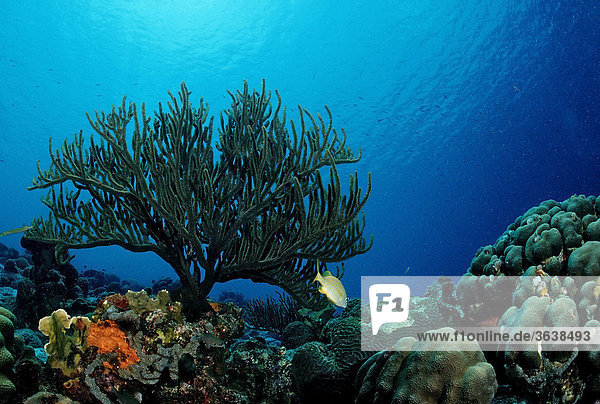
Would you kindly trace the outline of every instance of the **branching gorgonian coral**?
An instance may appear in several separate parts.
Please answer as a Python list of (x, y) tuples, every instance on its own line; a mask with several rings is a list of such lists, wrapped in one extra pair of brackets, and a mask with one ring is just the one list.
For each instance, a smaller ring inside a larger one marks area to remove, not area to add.
[[(48, 219), (35, 219), (24, 237), (56, 245), (56, 256), (63, 262), (69, 259), (68, 250), (113, 245), (135, 252), (154, 252), (171, 265), (181, 280), (184, 292), (198, 301), (203, 301), (215, 283), (244, 278), (279, 286), (305, 306), (322, 306), (324, 302), (309, 285), (315, 275), (315, 260), (338, 262), (367, 251), (371, 244), (363, 238), (364, 216), (358, 217), (370, 194), (371, 177), (363, 196), (356, 173), (350, 176), (349, 194), (343, 196), (336, 166), (360, 160), (346, 145), (346, 133), (333, 130), (331, 112), (326, 107), (327, 117), (314, 116), (299, 106), (299, 123), (286, 122), (286, 111), (277, 92), (277, 105), (273, 108), (263, 82), (262, 91), (249, 92), (246, 82), (243, 90), (231, 94), (232, 106), (221, 114), (217, 140), (213, 143), (213, 118), (208, 119), (208, 107), (201, 98), (198, 108), (192, 106), (186, 86), (182, 83), (178, 98), (170, 94), (171, 101), (165, 108), (160, 104), (153, 120), (147, 114), (143, 103), (140, 114), (135, 103), (127, 104), (125, 99), (109, 113), (96, 112), (94, 117), (86, 115), (97, 137), (91, 136), (86, 147), (82, 131), (54, 152), (50, 143), (51, 167), (47, 170), (40, 169), (31, 189), (49, 188), (49, 194), (42, 200), (51, 210)], [(329, 166), (329, 181), (325, 183), (321, 170)]]

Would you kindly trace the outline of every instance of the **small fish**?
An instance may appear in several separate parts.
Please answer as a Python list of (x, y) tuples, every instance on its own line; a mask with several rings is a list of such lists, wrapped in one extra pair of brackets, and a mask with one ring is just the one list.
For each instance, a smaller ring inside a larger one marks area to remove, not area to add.
[(501, 318), (500, 316), (492, 316), (477, 322), (476, 325), (478, 327), (497, 327), (499, 322)]
[(34, 226), (24, 226), (19, 228), (5, 231), (1, 233), (0, 232), (0, 237), (18, 233), (24, 232), (32, 228)]
[(219, 338), (212, 334), (208, 333), (201, 333), (194, 336), (201, 341), (208, 347), (214, 347), (221, 348), (225, 346), (224, 342)]
[(344, 287), (340, 280), (334, 276), (328, 271), (324, 271), (322, 275), (319, 271), (319, 260), (317, 260), (317, 274), (313, 282), (318, 281), (320, 284), (318, 291), (326, 296), (329, 301), (336, 306), (343, 308), (347, 306), (348, 298)]
[(514, 84), (513, 83), (513, 87), (515, 91), (520, 91), (520, 88), (518, 87)]
[(138, 404), (142, 402), (142, 396), (140, 392), (133, 393), (125, 391), (120, 391), (119, 389), (115, 388), (112, 391), (116, 396), (119, 401), (120, 404)]

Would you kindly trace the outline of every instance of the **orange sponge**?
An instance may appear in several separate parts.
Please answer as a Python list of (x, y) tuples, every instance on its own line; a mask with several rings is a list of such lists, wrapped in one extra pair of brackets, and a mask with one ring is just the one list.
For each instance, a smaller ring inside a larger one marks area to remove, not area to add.
[[(96, 323), (92, 323), (87, 341), (89, 346), (97, 346), (99, 354), (112, 353), (117, 353), (117, 363), (115, 367), (120, 368), (127, 368), (131, 365), (140, 361), (136, 351), (130, 346), (126, 335), (113, 320), (104, 320)], [(112, 365), (105, 363), (108, 367), (112, 368)]]

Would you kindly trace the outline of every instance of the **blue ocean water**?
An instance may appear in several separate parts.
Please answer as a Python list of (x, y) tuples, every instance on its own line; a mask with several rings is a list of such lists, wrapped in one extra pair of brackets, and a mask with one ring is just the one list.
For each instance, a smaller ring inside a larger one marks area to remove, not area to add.
[[(351, 297), (359, 295), (361, 275), (402, 275), (409, 266), (411, 275), (462, 274), (479, 246), (493, 242), (513, 220), (529, 208), (546, 199), (564, 200), (573, 194), (600, 195), (600, 32), (600, 9), (595, 1), (481, 1), (445, 2), (432, 0), (362, 2), (155, 1), (27, 2), (7, 0), (0, 15), (0, 231), (19, 227), (48, 212), (39, 200), (44, 192), (28, 192), (39, 159), (43, 168), (49, 165), (48, 136), (58, 144), (80, 130), (91, 133), (84, 112), (108, 109), (126, 94), (129, 100), (145, 103), (152, 110), (185, 80), (195, 103), (203, 96), (215, 114), (229, 105), (226, 90), (240, 89), (244, 79), (258, 89), (264, 77), (269, 89), (278, 89), (291, 112), (298, 103), (312, 112), (324, 112), (325, 103), (333, 111), (335, 127), (345, 127), (350, 147), (363, 149), (360, 163), (340, 169), (343, 181), (356, 169), (362, 185), (372, 171), (374, 189), (365, 209), (367, 223), (366, 236), (373, 234), (374, 246), (368, 253), (347, 261), (344, 283)], [(152, 255), (128, 253), (115, 247), (76, 252), (75, 266), (102, 269), (145, 282), (164, 276), (176, 276), (168, 266)], [(235, 288), (252, 297), (269, 289), (238, 281), (215, 287), (214, 292)], [(0, 239), (7, 246), (19, 248), (19, 234)]]

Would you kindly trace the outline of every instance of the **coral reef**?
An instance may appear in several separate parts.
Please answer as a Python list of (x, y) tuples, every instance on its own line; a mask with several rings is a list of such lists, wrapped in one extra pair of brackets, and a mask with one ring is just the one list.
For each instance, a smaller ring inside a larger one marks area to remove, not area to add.
[[(226, 362), (227, 376), (232, 382), (231, 386), (236, 390), (242, 392), (244, 396), (249, 398), (251, 403), (273, 402), (282, 404), (296, 402), (293, 388), (291, 374), (291, 363), (287, 358), (285, 349), (267, 345), (263, 339), (252, 339), (237, 343), (232, 349), (232, 353)], [(259, 390), (251, 389), (255, 386), (264, 386)]]
[[(475, 276), (468, 273), (461, 278), (454, 291), (451, 284), (439, 281), (428, 288), (427, 298), (411, 298), (411, 317), (415, 321), (403, 331), (418, 327), (433, 331), (436, 321), (449, 323), (451, 327), (480, 325), (506, 327), (593, 327), (600, 318), (600, 277), (582, 279), (567, 277), (560, 278), (538, 273), (536, 267), (531, 267), (520, 277), (508, 278), (503, 275)], [(496, 345), (496, 351), (486, 352), (487, 361), (494, 369), (499, 383), (504, 384), (501, 402), (563, 403), (574, 402), (578, 399), (596, 397), (599, 390), (600, 368), (594, 364), (598, 351), (581, 352), (573, 345), (540, 344), (534, 342), (520, 344)], [(372, 358), (362, 371), (362, 379), (358, 381), (367, 387), (356, 386), (366, 403), (379, 396), (383, 403), (393, 398), (394, 402), (411, 402), (400, 400), (388, 381), (393, 375), (387, 369), (392, 369), (394, 361), (405, 360), (397, 353), (380, 352), (377, 359)], [(401, 379), (400, 384), (417, 397), (420, 393), (417, 386)], [(423, 347), (412, 347), (413, 342), (400, 348), (405, 351)], [(389, 356), (394, 356), (393, 362), (388, 361)], [(497, 312), (505, 313), (498, 318)], [(395, 336), (394, 331), (390, 331), (390, 336)], [(486, 395), (479, 398), (487, 401)], [(417, 400), (425, 400), (420, 395)]]
[(0, 306), (0, 403), (14, 403), (18, 402), (27, 395), (37, 391), (39, 383), (39, 378), (41, 370), (41, 363), (36, 359), (33, 348), (27, 345), (20, 336), (15, 336), (14, 324), (16, 321), (14, 314)]
[(171, 301), (168, 291), (161, 291), (155, 298), (144, 292), (129, 292), (124, 295), (109, 295), (99, 303), (91, 321), (80, 318), (70, 318), (62, 309), (40, 321), (40, 328), (51, 338), (46, 347), (59, 389), (51, 392), (63, 394), (72, 399), (84, 402), (126, 402), (135, 396), (144, 402), (179, 403), (212, 403), (225, 402), (248, 403), (291, 403), (294, 397), (290, 373), (291, 366), (284, 348), (268, 346), (261, 340), (234, 342), (243, 332), (242, 310), (231, 303), (210, 302), (214, 310), (204, 314), (196, 322), (186, 322), (182, 315), (180, 303)]
[[(513, 390), (528, 400), (535, 402), (574, 402), (575, 398), (588, 397), (597, 397), (597, 380), (600, 380), (600, 369), (596, 366), (591, 366), (590, 358), (596, 358), (598, 351), (579, 351), (575, 346), (566, 345), (540, 344), (534, 342), (526, 344), (522, 342), (520, 349), (513, 349), (515, 345), (500, 346), (501, 356), (495, 366), (507, 379)], [(560, 281), (557, 277), (543, 276), (521, 277), (513, 294), (514, 305), (507, 310), (499, 321), (499, 326), (514, 327), (591, 327), (598, 323), (598, 302), (600, 278), (578, 285), (573, 278), (567, 277)]]
[[(463, 277), (457, 288), (457, 296), (465, 313), (486, 311), (486, 306), (506, 307), (507, 299), (513, 299), (510, 306), (499, 321), (499, 325), (508, 327), (525, 326), (588, 327), (595, 326), (599, 318), (600, 278), (593, 278), (600, 275), (600, 244), (598, 234), (600, 204), (595, 196), (575, 195), (562, 202), (548, 200), (530, 209), (507, 228), (494, 244), (480, 248), (472, 262), (467, 275)], [(600, 370), (596, 363), (598, 351), (578, 352), (577, 348), (567, 346), (559, 347), (543, 344), (529, 344), (529, 350), (514, 349), (511, 345), (500, 348), (501, 354), (493, 361), (497, 374), (519, 398), (530, 402), (557, 403), (582, 401), (591, 402), (598, 398)], [(504, 275), (522, 275), (514, 286), (513, 296), (502, 296), (494, 291), (507, 289), (493, 287), (500, 282), (506, 282)], [(474, 284), (483, 281), (491, 284), (483, 296), (478, 297), (471, 293)], [(561, 280), (553, 275), (568, 276)], [(468, 276), (486, 274), (491, 276)], [(587, 276), (592, 278), (576, 278), (580, 276)]]
[(301, 317), (299, 311), (301, 307), (297, 301), (288, 295), (278, 293), (278, 299), (268, 295), (265, 299), (251, 299), (247, 304), (244, 310), (244, 317), (246, 321), (250, 326), (260, 330), (267, 330), (278, 334), (282, 334), (285, 328), (291, 323), (300, 320)]
[(239, 307), (244, 308), (246, 307), (248, 301), (242, 293), (231, 290), (227, 290), (220, 293), (216, 301), (223, 302), (230, 302), (235, 304)]
[(22, 277), (17, 286), (16, 310), (19, 320), (32, 329), (37, 325), (37, 320), (51, 312), (64, 307), (67, 301), (84, 296), (82, 289), (79, 285), (79, 275), (77, 269), (69, 263), (59, 264), (55, 259), (53, 246), (43, 243), (23, 238), (21, 242), (22, 246), (28, 249), (32, 254), (33, 265), (28, 266), (22, 270)]
[[(310, 292), (309, 285), (316, 273), (315, 260), (338, 262), (367, 251), (371, 246), (362, 235), (366, 223), (358, 217), (370, 194), (371, 177), (365, 192), (359, 187), (357, 174), (351, 175), (349, 193), (343, 196), (336, 165), (360, 161), (346, 145), (346, 134), (332, 128), (332, 115), (327, 108), (328, 121), (301, 108), (299, 131), (292, 121), (289, 130), (286, 124), (286, 114), (278, 94), (277, 106), (273, 107), (263, 82), (262, 91), (249, 92), (247, 82), (242, 92), (230, 93), (232, 104), (221, 116), (217, 153), (212, 149), (213, 119), (208, 119), (208, 109), (201, 99), (198, 108), (192, 107), (187, 87), (182, 83), (178, 99), (173, 94), (166, 110), (160, 104), (153, 123), (142, 105), (140, 116), (136, 104), (123, 102), (108, 113), (95, 113), (95, 119), (87, 115), (90, 125), (101, 141), (91, 138), (86, 149), (82, 132), (56, 152), (51, 151), (52, 164), (48, 170), (40, 170), (30, 189), (50, 189), (43, 201), (51, 211), (48, 218), (35, 219), (23, 237), (27, 240), (53, 245), (62, 264), (68, 261), (68, 249), (116, 245), (135, 252), (154, 252), (171, 265), (179, 277), (183, 288), (180, 298), (198, 303), (185, 305), (190, 317), (198, 308), (207, 311), (206, 297), (215, 283), (242, 278), (279, 286), (305, 306), (324, 307), (324, 298)], [(324, 181), (320, 171), (329, 166), (330, 184)], [(89, 195), (92, 199), (83, 201), (81, 195)]]
[[(439, 347), (440, 342), (418, 341), (410, 337), (404, 337), (398, 343), (396, 352), (379, 352), (367, 360), (361, 367), (356, 377), (357, 404), (412, 403), (431, 403), (450, 404), (473, 403), (490, 403), (497, 389), (497, 384), (494, 369), (485, 359), (482, 351), (465, 345), (477, 345), (477, 342), (455, 342), (455, 350), (436, 350), (436, 343)], [(453, 328), (444, 328), (432, 332), (454, 332)]]
[(544, 201), (538, 206), (530, 209), (512, 223), (493, 245), (480, 247), (472, 261), (469, 272), (475, 275), (498, 275), (502, 273), (509, 275), (523, 275), (528, 268), (534, 267), (537, 272), (542, 271), (550, 275), (581, 275), (596, 276), (600, 275), (600, 245), (598, 230), (600, 226), (600, 204), (594, 196), (574, 195), (561, 203), (551, 200)]
[[(461, 278), (456, 287), (442, 279), (430, 286), (424, 298), (411, 298), (410, 329), (417, 327), (434, 330), (436, 325), (446, 325), (451, 327), (481, 325), (507, 327), (595, 327), (600, 325), (600, 243), (597, 239), (598, 205), (595, 197), (575, 196), (563, 202), (546, 201), (518, 218), (494, 244), (482, 247), (473, 259), (468, 273)], [(427, 352), (413, 339), (407, 338), (399, 345), (400, 352), (379, 352), (366, 361), (358, 373), (356, 385), (357, 402), (371, 403), (404, 402), (491, 402), (498, 383), (504, 384), (495, 402), (563, 403), (578, 402), (594, 402), (599, 397), (600, 385), (599, 347), (591, 351), (580, 352), (577, 348), (565, 345), (529, 343), (525, 348), (514, 345), (498, 345), (498, 352), (486, 352), (487, 359), (479, 352), (477, 360), (460, 369), (461, 359), (452, 356), (460, 353), (443, 351)], [(458, 379), (447, 377), (439, 369), (456, 373)], [(475, 383), (466, 383), (473, 375)], [(394, 330), (389, 330), (389, 337), (394, 336)], [(577, 278), (584, 274), (592, 278)], [(504, 275), (521, 275), (509, 278)]]
[(373, 353), (361, 351), (361, 332), (360, 315), (354, 308), (357, 302), (356, 300), (348, 306), (341, 315), (328, 321), (323, 330), (320, 341), (314, 341), (303, 344), (296, 349), (292, 358), (292, 376), (300, 398), (302, 402), (313, 403), (350, 402), (352, 398), (353, 384), (356, 373), (361, 364)]
[[(398, 352), (362, 352), (360, 331), (369, 326), (369, 315), (361, 325), (361, 299), (352, 299), (339, 316), (334, 309), (310, 310), (290, 301), (289, 313), (274, 299), (261, 307), (263, 320), (275, 324), (265, 328), (278, 331), (281, 342), (266, 338), (274, 335), (253, 330), (250, 338), (245, 332), (244, 311), (230, 301), (241, 298), (234, 294), (223, 296), (228, 302), (206, 301), (210, 309), (191, 319), (184, 316), (184, 303), (173, 301), (173, 295), (156, 288), (175, 285), (170, 279), (160, 279), (143, 292), (128, 291), (129, 281), (122, 281), (114, 274), (88, 269), (78, 276), (55, 260), (53, 245), (34, 244), (33, 266), (26, 258), (7, 258), (3, 264), (4, 283), (28, 286), (36, 293), (57, 293), (60, 298), (48, 297), (35, 310), (59, 304), (68, 310), (57, 310), (39, 322), (47, 338), (48, 367), (42, 369), (29, 345), (42, 346), (38, 336), (27, 330), (14, 330), (17, 321), (11, 312), (0, 309), (0, 402), (22, 402), (26, 396), (33, 395), (28, 402), (55, 400), (87, 402), (236, 403), (323, 403), (327, 402), (392, 403), (434, 402), (443, 403), (493, 403), (508, 402), (555, 403), (595, 402), (600, 395), (600, 345), (590, 352), (531, 342), (525, 352), (514, 343), (498, 344), (497, 351), (482, 353), (477, 344), (469, 342), (471, 350), (442, 351), (432, 342), (419, 342), (412, 337), (398, 338), (404, 331), (422, 329), (451, 332), (456, 328), (470, 325), (589, 327), (600, 327), (600, 216), (596, 197), (575, 196), (563, 202), (546, 201), (519, 217), (493, 245), (482, 247), (474, 257), (469, 270), (456, 285), (444, 276), (428, 287), (424, 297), (411, 299), (410, 321), (403, 328), (383, 327), (382, 336), (398, 342)], [(90, 317), (72, 317), (66, 314), (76, 307), (77, 312), (95, 311)], [(61, 284), (80, 289), (72, 295), (66, 295)], [(89, 297), (101, 299), (92, 308)], [(257, 309), (258, 302), (252, 302), (250, 310)]]
[(0, 333), (0, 402), (10, 402), (12, 397), (16, 392), (16, 388), (10, 377), (12, 367), (14, 364), (14, 359), (12, 355), (8, 350), (6, 346), (6, 338), (3, 336), (9, 332)]
[(19, 255), (18, 251), (13, 248), (8, 247), (0, 242), (0, 264), (3, 264), (6, 260), (18, 258)]

